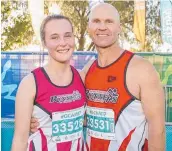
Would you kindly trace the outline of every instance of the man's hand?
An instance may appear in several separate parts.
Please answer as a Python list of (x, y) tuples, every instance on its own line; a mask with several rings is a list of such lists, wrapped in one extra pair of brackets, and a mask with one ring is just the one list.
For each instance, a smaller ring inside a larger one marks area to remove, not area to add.
[(33, 117), (31, 118), (30, 131), (33, 133), (35, 133), (38, 129), (39, 124), (38, 119), (37, 119)]

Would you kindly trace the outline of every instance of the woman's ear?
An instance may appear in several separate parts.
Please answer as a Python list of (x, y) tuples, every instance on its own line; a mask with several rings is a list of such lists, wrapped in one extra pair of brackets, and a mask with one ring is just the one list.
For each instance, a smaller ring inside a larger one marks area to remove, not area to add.
[(45, 41), (42, 41), (42, 47), (45, 48), (46, 48)]

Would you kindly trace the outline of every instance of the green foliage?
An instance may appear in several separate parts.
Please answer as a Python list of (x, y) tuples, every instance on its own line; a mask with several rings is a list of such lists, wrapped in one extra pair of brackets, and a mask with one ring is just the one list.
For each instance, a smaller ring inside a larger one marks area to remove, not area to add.
[[(1, 34), (2, 39), (1, 50), (4, 51), (9, 50), (16, 49), (22, 46), (30, 44), (32, 41), (32, 40), (34, 33), (32, 27), (30, 14), (29, 14), (27, 9), (27, 3), (23, 3), (15, 1), (6, 1), (8, 2), (3, 1), (2, 3), (1, 1), (2, 10), (1, 8), (2, 26), (2, 36)], [(24, 9), (23, 7), (26, 7), (24, 11)], [(12, 14), (13, 12), (13, 16)]]
[(150, 51), (152, 50), (153, 44), (153, 43), (160, 44), (158, 45), (162, 44), (161, 34), (160, 19), (160, 2), (157, 3), (157, 5), (153, 5), (153, 1), (146, 1), (146, 9), (147, 7), (146, 12), (146, 49)]
[[(3, 24), (8, 23), (8, 25), (3, 27), (2, 32), (2, 49), (3, 51), (17, 48), (21, 46), (26, 45), (32, 42), (33, 44), (33, 36), (34, 34), (31, 23), (31, 18), (27, 8), (27, 3), (26, 8), (21, 15), (20, 13), (17, 17), (10, 17), (12, 11), (17, 11), (22, 10), (21, 2), (11, 1), (1, 2), (2, 11), (1, 15)], [(76, 45), (77, 43), (76, 50), (92, 50), (95, 46), (90, 42), (86, 41), (86, 37), (88, 41), (87, 24), (89, 12), (89, 4), (88, 0), (78, 1), (71, 1), (61, 0), (47, 1), (45, 0), (45, 5), (44, 10), (45, 14), (49, 14), (48, 9), (52, 3), (57, 3), (61, 8), (62, 14), (69, 17), (74, 25), (74, 29), (76, 38)], [(146, 1), (146, 44), (145, 51), (153, 51), (153, 45), (157, 45), (162, 43), (161, 39), (160, 30), (160, 18), (159, 14), (160, 8), (160, 4), (159, 2), (155, 5), (153, 1)], [(105, 1), (111, 4), (117, 8), (119, 12), (121, 21), (122, 28), (122, 32), (120, 36), (121, 41), (127, 41), (131, 44), (139, 45), (139, 41), (137, 41), (135, 37), (133, 32), (134, 16), (134, 1)], [(138, 50), (134, 50), (134, 47), (132, 51), (140, 51)], [(9, 24), (10, 20), (12, 24)]]
[[(148, 51), (152, 51), (153, 49), (153, 44), (162, 44), (160, 32), (160, 15), (159, 17), (160, 11), (160, 5), (159, 1), (157, 4), (152, 4), (155, 2), (151, 1), (146, 1), (146, 23), (145, 32), (146, 36), (145, 45), (145, 50)], [(133, 32), (134, 18), (134, 1), (108, 1), (106, 2), (110, 3), (118, 9), (120, 16), (122, 28), (123, 33), (120, 36), (120, 37), (123, 41), (125, 39), (131, 43), (139, 43), (135, 37), (136, 36), (132, 36), (129, 33)], [(143, 51), (142, 49), (141, 51)]]

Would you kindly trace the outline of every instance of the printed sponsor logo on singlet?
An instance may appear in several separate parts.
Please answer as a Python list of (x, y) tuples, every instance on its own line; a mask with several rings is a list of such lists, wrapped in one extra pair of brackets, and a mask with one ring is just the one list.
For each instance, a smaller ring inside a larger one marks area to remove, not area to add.
[(87, 89), (86, 91), (87, 99), (94, 102), (107, 103), (116, 103), (119, 96), (119, 95), (116, 88), (110, 88), (106, 91), (95, 90), (91, 90)]
[(72, 91), (74, 92), (70, 94), (59, 95), (55, 95), (50, 97), (50, 102), (48, 103), (68, 103), (73, 102), (77, 100), (80, 100), (81, 99), (81, 95), (78, 90), (74, 90), (76, 91)]
[(112, 82), (116, 80), (116, 77), (114, 76), (108, 76), (108, 82)]

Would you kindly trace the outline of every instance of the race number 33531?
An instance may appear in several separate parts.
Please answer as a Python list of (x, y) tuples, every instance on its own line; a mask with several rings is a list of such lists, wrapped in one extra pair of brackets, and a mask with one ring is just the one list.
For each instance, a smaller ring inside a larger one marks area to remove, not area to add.
[(111, 140), (116, 140), (115, 137), (115, 128), (114, 111), (112, 109), (98, 108), (92, 107), (88, 107), (87, 105), (86, 115), (87, 113), (87, 131), (90, 136), (97, 138)]

